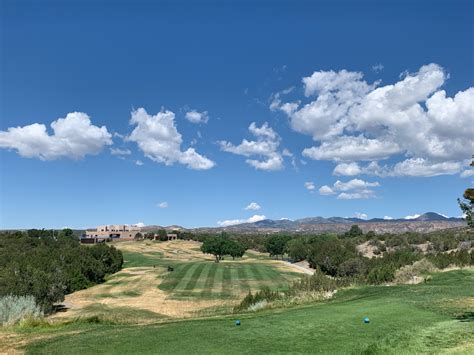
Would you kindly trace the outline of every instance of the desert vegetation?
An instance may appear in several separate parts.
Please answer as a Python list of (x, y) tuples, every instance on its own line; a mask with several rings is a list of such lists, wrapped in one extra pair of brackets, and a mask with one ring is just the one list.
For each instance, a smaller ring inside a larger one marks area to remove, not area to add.
[[(1, 300), (9, 300), (8, 304), (20, 303), (33, 300), (42, 312), (49, 313), (53, 311), (54, 304), (63, 301), (65, 295), (103, 282), (106, 276), (114, 273), (120, 270), (123, 262), (122, 253), (112, 246), (102, 244), (89, 247), (79, 245), (78, 239), (74, 237), (71, 230), (66, 229), (62, 231), (31, 230), (26, 232), (0, 233), (0, 296), (5, 297)], [(9, 296), (25, 296), (13, 300)]]
[[(258, 344), (269, 351), (275, 348), (276, 336), (292, 337), (299, 336), (302, 342), (292, 346), (296, 352), (308, 352), (316, 343), (330, 350), (334, 340), (334, 329), (338, 329), (340, 341), (349, 342), (348, 334), (360, 333), (361, 341), (355, 345), (356, 352), (383, 352), (402, 341), (413, 352), (454, 348), (469, 352), (473, 345), (468, 339), (473, 324), (469, 313), (474, 295), (472, 284), (472, 230), (462, 229), (427, 234), (409, 233), (400, 235), (364, 233), (355, 226), (345, 234), (297, 235), (282, 234), (264, 235), (178, 233), (177, 241), (142, 240), (115, 242), (111, 245), (80, 246), (68, 231), (37, 236), (32, 233), (8, 234), (2, 246), (9, 246), (16, 237), (22, 243), (27, 240), (40, 250), (46, 248), (60, 266), (63, 255), (73, 255), (80, 250), (87, 255), (101, 255), (102, 264), (96, 264), (102, 278), (91, 279), (76, 290), (68, 289), (61, 298), (50, 304), (61, 304), (65, 311), (48, 314), (53, 309), (42, 306), (32, 293), (20, 295), (5, 292), (1, 305), (9, 314), (0, 333), (0, 350), (19, 346), (32, 352), (93, 352), (127, 351), (152, 352), (209, 352), (222, 347), (215, 335), (228, 339), (229, 352), (238, 348), (245, 352), (256, 351), (251, 344), (263, 336), (271, 342), (266, 345)], [(377, 325), (364, 328), (361, 319), (368, 315)], [(163, 341), (186, 333), (186, 341), (178, 343)], [(237, 333), (234, 328), (234, 319), (239, 319), (243, 324)], [(434, 344), (431, 336), (442, 332), (441, 340)], [(119, 255), (124, 261), (114, 264), (112, 255)], [(104, 344), (100, 339), (109, 336), (115, 334), (112, 340)], [(124, 266), (112, 274), (111, 265)], [(64, 252), (57, 254), (57, 245), (64, 245)], [(244, 251), (232, 256), (233, 247)], [(44, 254), (30, 250), (27, 255)], [(153, 336), (159, 328), (160, 340)], [(403, 312), (411, 314), (408, 321)], [(140, 336), (139, 345), (133, 340)], [(459, 270), (444, 272), (446, 268)]]

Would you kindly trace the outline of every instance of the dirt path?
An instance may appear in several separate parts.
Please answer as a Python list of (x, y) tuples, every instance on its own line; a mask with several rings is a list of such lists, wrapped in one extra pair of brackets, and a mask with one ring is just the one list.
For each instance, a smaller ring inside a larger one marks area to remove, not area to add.
[(314, 269), (310, 268), (309, 263), (306, 261), (303, 261), (295, 263), (285, 262), (287, 264), (298, 271), (304, 273), (308, 275), (313, 275), (315, 271)]

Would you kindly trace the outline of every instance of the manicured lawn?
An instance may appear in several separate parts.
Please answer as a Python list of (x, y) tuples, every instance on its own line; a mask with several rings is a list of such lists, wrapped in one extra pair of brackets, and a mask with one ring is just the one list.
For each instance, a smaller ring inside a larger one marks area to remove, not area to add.
[[(140, 252), (135, 252), (124, 249), (123, 254), (126, 268), (141, 267), (155, 267), (165, 269), (169, 266), (173, 266), (174, 272), (167, 272), (158, 287), (162, 290), (168, 292), (170, 297), (174, 299), (228, 299), (239, 298), (250, 290), (259, 290), (264, 287), (269, 287), (274, 290), (283, 290), (287, 289), (292, 280), (302, 276), (298, 273), (284, 272), (265, 262), (270, 260), (268, 256), (250, 253), (244, 261), (240, 260), (227, 260), (217, 263), (210, 260), (175, 260), (168, 257), (164, 257), (163, 253), (154, 251)], [(190, 250), (180, 249), (181, 256)], [(170, 251), (177, 246), (169, 247)], [(155, 244), (159, 246), (166, 244)]]
[(267, 264), (261, 263), (252, 263), (226, 262), (216, 263), (209, 261), (204, 262), (192, 262), (175, 265), (175, 271), (167, 273), (163, 281), (158, 287), (163, 290), (170, 292), (172, 298), (178, 298), (222, 299), (238, 297), (250, 290), (259, 290), (266, 286), (276, 290), (283, 290), (288, 288), (289, 282), (294, 279), (301, 276), (300, 274), (282, 272)]
[(124, 258), (124, 268), (137, 267), (147, 267), (160, 266), (164, 266), (166, 263), (161, 252), (154, 252), (142, 253), (127, 251), (122, 251)]
[[(95, 353), (159, 353), (163, 354), (180, 353), (194, 354), (199, 353), (260, 353), (271, 352), (314, 353), (387, 353), (397, 354), (412, 353), (440, 353), (450, 351), (469, 354), (474, 351), (474, 322), (471, 315), (474, 298), (474, 273), (471, 269), (436, 274), (430, 283), (417, 285), (364, 287), (342, 291), (331, 301), (297, 308), (288, 308), (238, 316), (181, 321), (143, 326), (132, 326), (81, 324), (66, 326), (51, 332), (50, 336), (30, 344), (26, 348), (28, 353), (90, 354)], [(198, 264), (189, 268), (185, 273), (191, 275), (208, 275), (213, 271)], [(214, 273), (222, 272), (222, 280), (227, 278), (220, 264)], [(233, 324), (237, 317), (243, 322), (239, 328)], [(363, 324), (362, 319), (366, 316), (370, 318), (370, 324)], [(201, 281), (197, 278), (196, 285), (200, 282), (208, 283), (209, 277)], [(235, 269), (230, 269), (230, 279), (235, 273)], [(178, 286), (185, 291), (187, 283)], [(78, 333), (65, 334), (74, 331)]]

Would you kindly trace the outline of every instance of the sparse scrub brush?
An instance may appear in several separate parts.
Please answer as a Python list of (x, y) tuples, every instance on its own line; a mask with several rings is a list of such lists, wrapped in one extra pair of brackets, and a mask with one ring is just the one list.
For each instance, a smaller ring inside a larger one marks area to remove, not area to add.
[(297, 281), (293, 283), (292, 287), (290, 288), (289, 293), (292, 294), (300, 292), (324, 292), (333, 291), (337, 289), (337, 282), (327, 276), (319, 270), (316, 270), (312, 276), (308, 277), (304, 277)]
[(273, 291), (266, 287), (254, 294), (252, 294), (250, 290), (246, 297), (241, 301), (242, 302), (233, 309), (234, 313), (242, 312), (248, 310), (255, 311), (259, 309), (265, 308), (268, 303), (276, 300), (281, 298), (281, 294), (277, 291)]
[(423, 277), (432, 272), (436, 271), (436, 267), (432, 263), (426, 259), (422, 259), (413, 263), (414, 264), (404, 266), (397, 270), (395, 274), (395, 283), (412, 283), (417, 281), (417, 278), (419, 281), (423, 280)]
[(34, 296), (20, 296), (8, 295), (0, 298), (0, 322), (3, 326), (7, 326), (16, 324), (26, 320), (32, 321), (33, 320), (42, 318), (43, 314), (40, 307), (36, 303)]

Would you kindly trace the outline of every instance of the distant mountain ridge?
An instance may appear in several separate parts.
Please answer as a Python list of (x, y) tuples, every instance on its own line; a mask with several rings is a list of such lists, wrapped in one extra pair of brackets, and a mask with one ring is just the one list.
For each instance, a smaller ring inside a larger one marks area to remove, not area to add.
[(225, 230), (236, 232), (261, 233), (265, 233), (282, 231), (291, 232), (343, 232), (349, 229), (351, 225), (357, 224), (366, 232), (370, 230), (381, 233), (399, 233), (411, 231), (422, 232), (428, 232), (436, 230), (466, 226), (463, 218), (447, 217), (434, 212), (428, 212), (414, 218), (390, 219), (377, 218), (369, 219), (364, 219), (352, 217), (308, 217), (294, 220), (284, 219), (277, 220), (267, 219), (251, 223), (245, 223), (222, 227), (197, 228), (192, 230), (200, 232), (213, 232)]
[(344, 223), (348, 223), (352, 224), (357, 223), (364, 223), (381, 222), (385, 223), (419, 221), (447, 221), (462, 222), (463, 218), (447, 217), (434, 212), (427, 212), (415, 218), (385, 219), (380, 218), (364, 219), (352, 217), (331, 217), (327, 218), (321, 217), (309, 217), (293, 220), (286, 219), (276, 220), (267, 219), (256, 222), (239, 224), (233, 226), (246, 225), (254, 225), (264, 227), (285, 227), (303, 224), (321, 224)]

